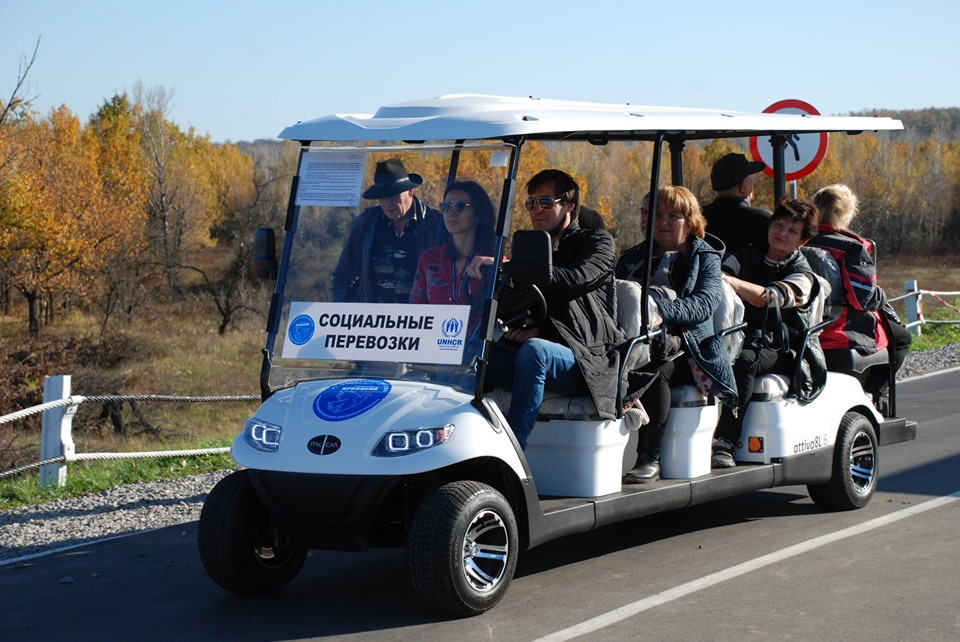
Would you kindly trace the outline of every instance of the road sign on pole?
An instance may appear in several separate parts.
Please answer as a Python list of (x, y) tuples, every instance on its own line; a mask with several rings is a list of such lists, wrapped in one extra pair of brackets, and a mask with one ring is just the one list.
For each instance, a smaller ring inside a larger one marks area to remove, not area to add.
[[(784, 153), (785, 181), (795, 181), (808, 175), (819, 165), (826, 153), (828, 142), (828, 133), (793, 134), (787, 137)], [(762, 113), (786, 113), (816, 115), (821, 115), (814, 107), (805, 101), (794, 99), (785, 99), (777, 102), (764, 109)], [(763, 171), (767, 176), (773, 177), (773, 150), (766, 140), (761, 143), (757, 136), (751, 136), (749, 142), (751, 153), (754, 159), (762, 160), (767, 166)]]

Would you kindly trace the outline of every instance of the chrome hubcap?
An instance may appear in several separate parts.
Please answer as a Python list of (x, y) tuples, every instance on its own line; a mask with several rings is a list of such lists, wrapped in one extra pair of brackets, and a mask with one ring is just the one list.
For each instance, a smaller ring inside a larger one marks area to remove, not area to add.
[(509, 547), (508, 531), (500, 515), (490, 510), (484, 510), (474, 516), (465, 534), (462, 547), (462, 566), (465, 577), (471, 586), (479, 592), (488, 592), (496, 588), (503, 578), (506, 570)]
[(849, 460), (849, 469), (852, 483), (855, 490), (861, 494), (867, 493), (872, 486), (876, 471), (876, 453), (874, 443), (866, 433), (861, 431), (856, 434), (853, 440)]

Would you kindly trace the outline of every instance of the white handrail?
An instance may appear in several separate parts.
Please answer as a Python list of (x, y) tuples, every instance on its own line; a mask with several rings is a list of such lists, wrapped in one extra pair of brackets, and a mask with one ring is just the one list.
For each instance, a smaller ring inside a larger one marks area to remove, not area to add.
[(62, 487), (66, 482), (66, 464), (77, 461), (140, 458), (191, 456), (224, 453), (229, 452), (229, 447), (222, 447), (165, 451), (149, 451), (118, 453), (76, 453), (72, 435), (72, 420), (78, 406), (84, 402), (125, 401), (171, 401), (185, 403), (199, 402), (250, 401), (260, 401), (260, 395), (232, 395), (226, 396), (184, 397), (168, 395), (106, 395), (70, 396), (71, 375), (45, 376), (44, 389), (44, 403), (0, 417), (0, 425), (42, 413), (41, 451), (39, 461), (0, 472), (0, 479), (22, 473), (36, 468), (40, 468), (40, 487), (56, 483)]
[(960, 313), (960, 311), (944, 299), (945, 296), (960, 296), (960, 292), (953, 292), (920, 290), (916, 280), (904, 281), (904, 295), (888, 299), (890, 303), (904, 299), (906, 303), (906, 322), (905, 327), (913, 334), (921, 336), (921, 326), (926, 323), (935, 324), (956, 324), (960, 322), (956, 320), (924, 320), (922, 309), (922, 300), (924, 295), (928, 295), (939, 301), (946, 306)]

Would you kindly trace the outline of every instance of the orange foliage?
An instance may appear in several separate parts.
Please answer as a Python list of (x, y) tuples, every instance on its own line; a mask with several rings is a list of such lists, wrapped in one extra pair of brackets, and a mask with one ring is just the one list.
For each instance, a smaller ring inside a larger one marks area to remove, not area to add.
[(26, 295), (35, 296), (54, 289), (81, 291), (84, 285), (79, 277), (78, 268), (95, 257), (94, 249), (114, 233), (110, 230), (104, 231), (96, 218), (103, 205), (96, 155), (91, 147), (83, 144), (79, 120), (65, 107), (52, 110), (48, 121), (26, 123), (13, 130), (7, 142), (20, 148), (17, 172), (9, 177), (0, 196), (0, 206), (4, 213), (5, 224), (0, 233), (0, 253), (7, 267), (11, 284)]

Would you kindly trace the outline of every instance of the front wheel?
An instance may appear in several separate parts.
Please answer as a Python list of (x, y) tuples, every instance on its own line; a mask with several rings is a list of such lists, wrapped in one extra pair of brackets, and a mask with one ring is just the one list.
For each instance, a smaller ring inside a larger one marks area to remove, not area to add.
[(857, 413), (847, 413), (841, 421), (834, 449), (832, 476), (828, 483), (820, 485), (808, 485), (808, 492), (812, 500), (820, 507), (832, 510), (851, 510), (861, 508), (868, 504), (876, 489), (878, 481), (878, 442), (873, 425), (866, 417)]
[(408, 536), (407, 553), (409, 571), (415, 591), (427, 605), (456, 616), (478, 615), (494, 607), (506, 593), (514, 573), (518, 556), (518, 531), (512, 507), (500, 493), (487, 485), (472, 481), (459, 481), (444, 485), (431, 493), (417, 511)]
[(285, 586), (296, 577), (306, 558), (306, 549), (279, 546), (274, 543), (274, 519), (256, 494), (247, 470), (239, 470), (229, 475), (216, 484), (205, 501), (199, 521), (198, 542), (201, 560), (206, 571), (215, 582), (226, 590), (243, 595), (263, 594), (275, 591)]

